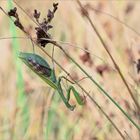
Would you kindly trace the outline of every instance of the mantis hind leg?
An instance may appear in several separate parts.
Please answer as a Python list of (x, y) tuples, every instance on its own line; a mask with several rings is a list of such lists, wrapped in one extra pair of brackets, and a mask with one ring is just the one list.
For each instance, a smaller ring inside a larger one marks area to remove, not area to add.
[(76, 106), (77, 105), (71, 105), (69, 102), (68, 98), (64, 96), (63, 90), (61, 86), (61, 78), (59, 78), (58, 81), (57, 86), (58, 84), (58, 92), (60, 95), (63, 101), (67, 107), (68, 108), (72, 111), (73, 111)]
[(84, 100), (75, 89), (73, 86), (70, 86), (67, 91), (67, 98), (68, 102), (70, 99), (70, 95), (71, 91), (72, 91), (78, 104), (80, 105), (84, 105), (85, 101), (84, 103)]
[[(70, 99), (70, 95), (71, 91), (72, 91), (76, 99), (76, 100), (79, 105), (82, 105), (86, 102), (84, 100), (76, 90), (72, 85), (68, 87), (67, 92), (67, 98), (68, 102)], [(62, 78), (68, 81), (73, 84), (75, 84), (73, 82), (63, 76), (62, 75), (59, 79), (60, 82)], [(81, 81), (80, 79), (79, 81)]]
[(75, 105), (70, 105), (69, 101), (70, 99), (70, 95), (71, 91), (72, 91), (75, 97), (77, 102), (79, 105), (83, 105), (84, 104), (84, 100), (82, 99), (80, 95), (75, 89), (73, 86), (70, 86), (67, 90), (67, 94), (65, 98), (63, 91), (63, 90), (61, 86), (61, 79), (65, 77), (60, 77), (58, 80), (58, 84), (59, 90), (58, 91), (61, 97), (65, 104), (70, 110), (75, 110), (73, 109), (77, 106)]

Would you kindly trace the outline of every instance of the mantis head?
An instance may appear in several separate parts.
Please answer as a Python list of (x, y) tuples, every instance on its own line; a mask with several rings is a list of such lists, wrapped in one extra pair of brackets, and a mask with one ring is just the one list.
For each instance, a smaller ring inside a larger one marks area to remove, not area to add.
[(40, 56), (36, 54), (32, 53), (20, 52), (18, 56), (25, 64), (29, 63), (32, 59), (33, 63), (36, 63), (40, 65), (45, 67), (50, 68), (50, 67), (46, 60), (45, 60)]
[(39, 74), (46, 75), (48, 77), (52, 76), (51, 75), (51, 69), (48, 63), (40, 56), (32, 53), (28, 53), (20, 52), (19, 57), (25, 64), (35, 72)]

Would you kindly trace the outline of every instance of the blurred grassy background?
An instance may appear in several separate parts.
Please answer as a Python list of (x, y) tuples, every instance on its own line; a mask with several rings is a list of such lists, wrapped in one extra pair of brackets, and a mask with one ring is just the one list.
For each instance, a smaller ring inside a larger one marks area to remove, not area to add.
[[(23, 81), (22, 89), (24, 88), (23, 96), (18, 99), (21, 87), (19, 86), (18, 77), (20, 77), (18, 73), (18, 69), (16, 64), (20, 65), (20, 61), (15, 57), (14, 52), (15, 50), (11, 39), (6, 40), (0, 40), (0, 50), (1, 54), (0, 69), (0, 140), (18, 139), (25, 140), (97, 140), (120, 140), (121, 138), (116, 131), (107, 120), (90, 100), (86, 97), (86, 105), (82, 107), (77, 105), (76, 109), (72, 112), (67, 109), (58, 95), (24, 65), (21, 66)], [(68, 0), (54, 1), (49, 0), (45, 1), (33, 0), (30, 1), (26, 0), (25, 1), (17, 0), (18, 3), (31, 15), (35, 9), (40, 10), (42, 19), (46, 16), (48, 9), (52, 9), (52, 2), (59, 2), (59, 7), (53, 20), (53, 29), (50, 31), (54, 39), (59, 41), (70, 42), (71, 44), (75, 44), (79, 47), (84, 48), (86, 47), (92, 53), (102, 58), (106, 63), (91, 55), (91, 60), (84, 61), (85, 53), (77, 48), (66, 45), (62, 45), (72, 57), (82, 65), (84, 69), (92, 75), (110, 94), (130, 115), (137, 123), (134, 104), (121, 80), (108, 56), (102, 46), (98, 38), (85, 18), (81, 16), (79, 8), (76, 2)], [(97, 28), (100, 32), (120, 67), (123, 73), (134, 93), (137, 93), (138, 98), (140, 97), (139, 90), (139, 76), (136, 72), (135, 64), (133, 62), (139, 58), (140, 46), (139, 36), (125, 26), (108, 16), (89, 9), (89, 13)], [(138, 32), (140, 32), (139, 15), (140, 1), (110, 1), (96, 0), (94, 1), (80, 1), (84, 4), (89, 4), (90, 6), (115, 16), (132, 27)], [(122, 132), (126, 138), (131, 137), (131, 139), (135, 140), (139, 139), (138, 130), (136, 130), (122, 114), (106, 97), (99, 93), (99, 91), (87, 78), (79, 83), (96, 99), (96, 100), (110, 116), (117, 126)], [(55, 57), (65, 69), (71, 73), (75, 79), (79, 79), (84, 76), (75, 65), (70, 62), (62, 53), (59, 49), (55, 48)], [(9, 18), (0, 11), (0, 37), (12, 37), (9, 24)], [(18, 8), (19, 15), (22, 22), (30, 33), (35, 36), (34, 28), (35, 26), (29, 18)], [(19, 44), (19, 51), (32, 52), (32, 45), (30, 40), (23, 40), (18, 40)], [(8, 10), (8, 2), (4, 0), (0, 0), (0, 6), (5, 9)], [(51, 64), (51, 60), (45, 56), (37, 47), (35, 52), (45, 57)], [(103, 76), (99, 74), (99, 69), (105, 66), (109, 67), (103, 72)], [(56, 66), (56, 71), (57, 75), (65, 74)], [(52, 45), (47, 45), (46, 50), (51, 53), (52, 49)], [(25, 36), (21, 31), (17, 29), (18, 36)], [(71, 102), (75, 103), (74, 97)], [(83, 92), (79, 89), (81, 96)], [(65, 82), (63, 86), (67, 86)], [(22, 106), (20, 103), (23, 101)]]

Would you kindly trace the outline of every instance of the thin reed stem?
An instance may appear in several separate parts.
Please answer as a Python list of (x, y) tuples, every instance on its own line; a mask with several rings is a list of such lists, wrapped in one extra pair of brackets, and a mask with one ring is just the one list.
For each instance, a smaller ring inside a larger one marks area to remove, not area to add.
[(84, 8), (79, 0), (76, 0), (79, 6), (83, 12), (85, 17), (87, 18), (92, 27), (92, 28), (95, 32), (102, 44), (104, 48), (108, 54), (114, 65), (120, 76), (128, 91), (131, 97), (138, 109), (139, 110), (140, 110), (140, 106), (138, 102), (134, 96), (127, 82), (126, 81), (126, 80), (123, 75), (118, 65), (110, 52), (106, 44), (100, 34), (95, 26), (92, 21), (88, 14), (88, 11)]

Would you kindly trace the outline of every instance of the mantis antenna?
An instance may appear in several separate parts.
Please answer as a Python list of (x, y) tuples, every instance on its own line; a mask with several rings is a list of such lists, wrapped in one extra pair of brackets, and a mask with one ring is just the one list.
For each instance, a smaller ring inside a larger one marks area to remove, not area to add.
[(35, 48), (34, 44), (32, 40), (32, 38), (30, 38), (31, 44), (32, 42), (33, 49), (33, 53), (35, 53)]
[(52, 51), (52, 67), (53, 71), (55, 68), (53, 57), (54, 57), (54, 46), (53, 44)]

